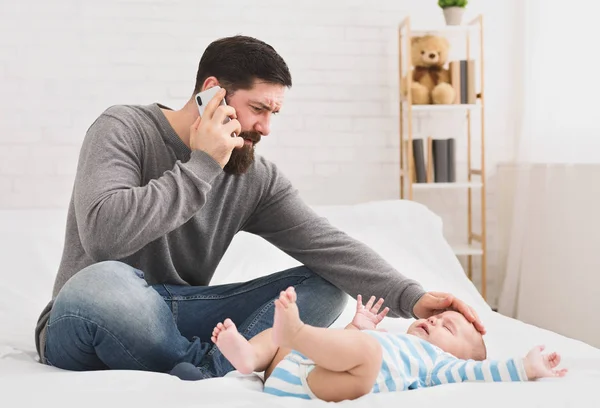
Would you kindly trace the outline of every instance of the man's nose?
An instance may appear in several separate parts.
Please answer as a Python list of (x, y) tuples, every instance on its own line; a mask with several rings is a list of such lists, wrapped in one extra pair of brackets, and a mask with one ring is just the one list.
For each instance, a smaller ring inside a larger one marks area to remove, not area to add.
[(254, 130), (261, 134), (263, 136), (268, 136), (270, 132), (270, 120), (267, 116), (267, 118), (262, 119), (255, 124), (255, 126)]

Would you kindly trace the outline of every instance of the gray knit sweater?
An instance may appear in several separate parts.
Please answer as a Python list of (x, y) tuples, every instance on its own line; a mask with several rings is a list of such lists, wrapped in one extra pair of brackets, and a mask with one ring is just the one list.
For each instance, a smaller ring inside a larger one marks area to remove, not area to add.
[(385, 297), (391, 316), (412, 317), (412, 307), (425, 291), (418, 283), (403, 276), (370, 248), (335, 228), (324, 218), (317, 215), (304, 203), (288, 180), (274, 164), (259, 156), (246, 174), (238, 176), (226, 174), (210, 156), (201, 151), (191, 151), (176, 134), (161, 110), (162, 105), (154, 104), (146, 106), (114, 106), (107, 109), (89, 128), (82, 145), (73, 192), (68, 211), (64, 250), (50, 301), (41, 314), (35, 330), (36, 347), (44, 363), (45, 329), (54, 299), (67, 280), (86, 266), (104, 260), (119, 260), (143, 271), (148, 282), (188, 285), (209, 285), (218, 264), (236, 233), (242, 231), (259, 235), (346, 292), (355, 297), (359, 293)]

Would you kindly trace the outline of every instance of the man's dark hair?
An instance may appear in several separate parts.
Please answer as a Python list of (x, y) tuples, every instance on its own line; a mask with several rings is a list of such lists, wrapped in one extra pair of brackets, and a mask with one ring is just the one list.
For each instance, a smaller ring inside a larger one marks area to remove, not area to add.
[(211, 76), (216, 77), (223, 88), (232, 93), (239, 89), (251, 89), (255, 80), (262, 80), (269, 83), (291, 87), (292, 83), (291, 76), (287, 65), (281, 56), (277, 53), (273, 47), (257, 39), (246, 36), (237, 35), (230, 37), (222, 38), (213, 42), (207, 47), (200, 60), (196, 78), (194, 94), (201, 91), (204, 81)]

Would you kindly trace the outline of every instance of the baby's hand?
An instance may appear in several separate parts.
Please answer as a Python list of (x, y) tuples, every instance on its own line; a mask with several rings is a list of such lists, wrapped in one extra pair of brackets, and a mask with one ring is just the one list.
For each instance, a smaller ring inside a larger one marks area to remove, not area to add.
[(387, 314), (390, 308), (386, 307), (381, 313), (378, 313), (385, 299), (380, 298), (378, 302), (374, 304), (375, 296), (371, 297), (365, 306), (362, 305), (362, 298), (360, 294), (357, 297), (357, 307), (356, 312), (351, 324), (360, 330), (374, 330)]
[(554, 368), (560, 364), (561, 356), (555, 352), (543, 355), (541, 352), (544, 350), (545, 346), (537, 346), (530, 351), (524, 359), (525, 369), (529, 380), (533, 380), (546, 377), (562, 377), (567, 373), (567, 369), (554, 370)]

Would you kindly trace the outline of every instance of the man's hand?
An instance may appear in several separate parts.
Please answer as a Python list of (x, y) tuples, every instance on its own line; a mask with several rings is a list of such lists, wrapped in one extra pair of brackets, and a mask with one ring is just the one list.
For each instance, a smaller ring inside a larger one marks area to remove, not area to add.
[(447, 310), (454, 310), (464, 315), (468, 321), (472, 323), (481, 334), (485, 334), (486, 331), (475, 310), (459, 299), (448, 293), (438, 292), (427, 292), (418, 300), (413, 309), (414, 315), (419, 318), (426, 318), (443, 312)]
[[(234, 108), (228, 105), (219, 105), (225, 94), (225, 90), (221, 89), (207, 104), (203, 117), (198, 117), (196, 121), (190, 126), (190, 146), (191, 150), (202, 150), (208, 154), (224, 168), (230, 158), (234, 148), (244, 146), (244, 140), (240, 137), (231, 137), (232, 133), (240, 134), (241, 130), (240, 122), (236, 118), (236, 113)], [(231, 117), (230, 121), (224, 124), (226, 117)]]
[(542, 352), (546, 346), (537, 346), (528, 353), (524, 360), (525, 371), (529, 380), (534, 380), (539, 378), (552, 377), (562, 377), (567, 374), (567, 369), (554, 369), (560, 364), (561, 358), (559, 354), (555, 352), (543, 355)]
[(387, 307), (381, 312), (379, 314), (379, 310), (383, 304), (384, 299), (380, 298), (378, 302), (374, 304), (376, 298), (373, 295), (365, 306), (362, 305), (362, 298), (360, 294), (357, 297), (357, 306), (355, 316), (350, 324), (359, 330), (374, 330), (387, 314), (389, 312), (389, 308)]

